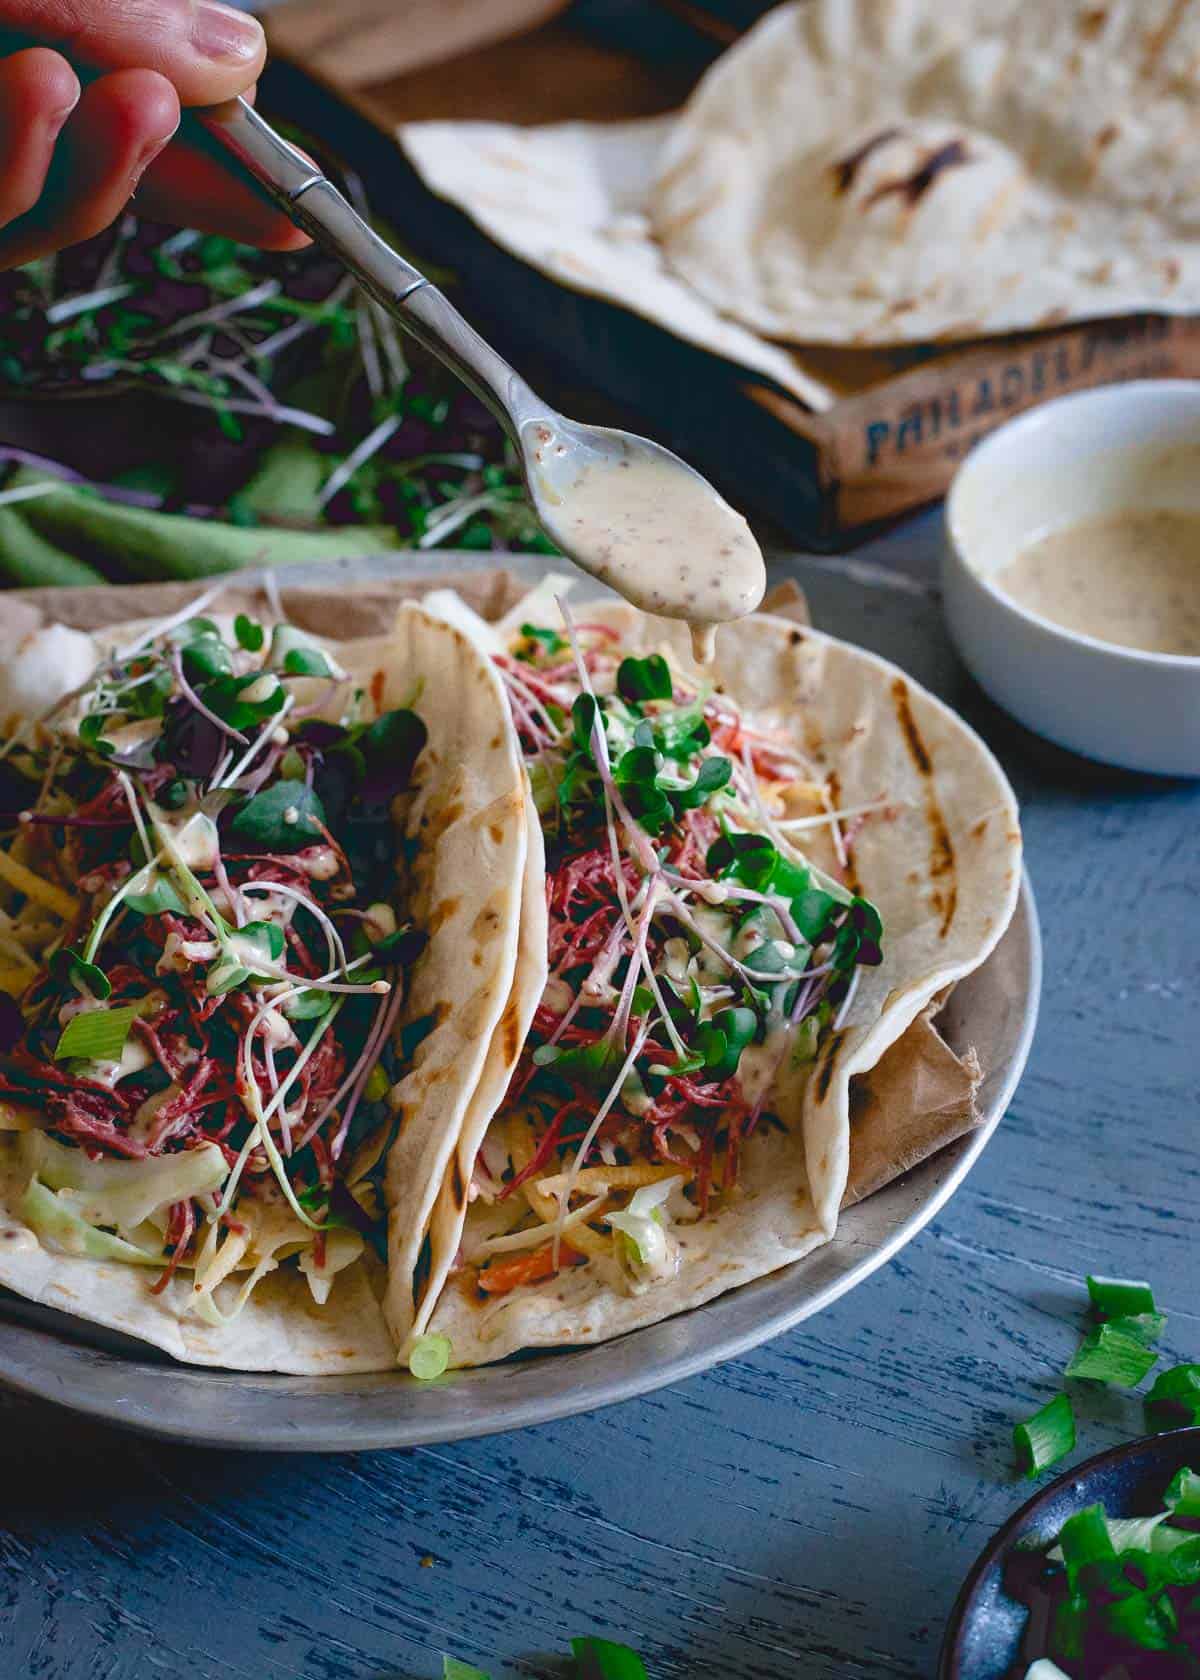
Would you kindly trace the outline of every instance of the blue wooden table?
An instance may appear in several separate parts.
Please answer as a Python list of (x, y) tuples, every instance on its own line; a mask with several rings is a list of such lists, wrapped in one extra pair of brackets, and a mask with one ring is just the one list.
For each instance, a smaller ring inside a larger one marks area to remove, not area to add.
[[(1048, 1398), (1077, 1338), (1087, 1269), (1150, 1275), (1171, 1318), (1166, 1341), (1175, 1357), (1200, 1357), (1195, 1290), (1200, 1218), (1196, 1117), (1200, 980), (1200, 799), (1194, 787), (1103, 771), (1036, 742), (990, 708), (954, 665), (933, 590), (938, 522), (929, 514), (848, 561), (792, 561), (777, 568), (804, 582), (818, 624), (884, 652), (957, 704), (1000, 753), (1018, 790), (1046, 943), (1046, 989), (1033, 1060), (1006, 1121), (945, 1213), (891, 1265), (816, 1320), (747, 1358), (642, 1401), (523, 1434), (400, 1455), (290, 1459), (189, 1452), (86, 1426), (50, 1407), (0, 1397), (0, 1675), (5, 1680), (175, 1680), (419, 1680), (439, 1674), (443, 1649), (505, 1676), (554, 1676), (570, 1633), (601, 1632), (639, 1646), (654, 1677), (771, 1680), (930, 1675), (956, 1586), (985, 1539), (1029, 1491), (1011, 1476), (1010, 1425)], [(1112, 1398), (1086, 1407), (1079, 1456), (1140, 1431), (1140, 1403)]]

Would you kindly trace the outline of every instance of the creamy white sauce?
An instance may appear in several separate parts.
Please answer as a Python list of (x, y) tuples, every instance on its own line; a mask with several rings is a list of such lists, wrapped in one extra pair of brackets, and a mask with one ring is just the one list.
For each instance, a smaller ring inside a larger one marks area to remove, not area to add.
[(1037, 539), (994, 575), (995, 584), (1020, 605), (1067, 629), (1122, 646), (1160, 653), (1200, 656), (1200, 515), (1165, 509), (1129, 509), (1050, 532)]
[(703, 663), (712, 659), (715, 626), (742, 616), (758, 607), (765, 589), (764, 557), (745, 519), (694, 474), (668, 460), (634, 454), (592, 458), (575, 478), (550, 488), (548, 479), (538, 485), (538, 502), (562, 547), (592, 574), (646, 612), (686, 620), (692, 628), (695, 657)]

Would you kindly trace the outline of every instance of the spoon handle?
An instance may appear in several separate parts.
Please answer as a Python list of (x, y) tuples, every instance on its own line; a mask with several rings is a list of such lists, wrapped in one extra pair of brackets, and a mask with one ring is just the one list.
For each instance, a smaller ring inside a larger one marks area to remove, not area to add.
[(252, 106), (240, 98), (197, 114), (206, 129), (235, 158), (288, 217), (342, 262), (371, 296), (407, 331), (457, 374), (495, 414), (519, 448), (521, 424), (547, 409), (518, 374), (472, 327), (439, 289), (374, 231), (319, 168), (279, 134)]

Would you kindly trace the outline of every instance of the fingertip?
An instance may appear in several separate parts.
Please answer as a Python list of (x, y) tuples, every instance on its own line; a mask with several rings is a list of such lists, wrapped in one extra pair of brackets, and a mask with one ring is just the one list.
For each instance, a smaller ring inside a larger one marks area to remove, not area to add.
[(110, 72), (85, 90), (80, 105), (80, 119), (86, 114), (95, 117), (103, 110), (105, 122), (117, 144), (128, 143), (140, 154), (152, 146), (158, 151), (169, 141), (179, 127), (181, 112), (179, 97), (171, 81), (157, 71), (145, 69), (130, 69)]
[(78, 76), (62, 55), (48, 47), (32, 47), (11, 55), (3, 60), (6, 105), (18, 97), (23, 98), (22, 117), (26, 120), (42, 119), (61, 125), (80, 100), (81, 86)]

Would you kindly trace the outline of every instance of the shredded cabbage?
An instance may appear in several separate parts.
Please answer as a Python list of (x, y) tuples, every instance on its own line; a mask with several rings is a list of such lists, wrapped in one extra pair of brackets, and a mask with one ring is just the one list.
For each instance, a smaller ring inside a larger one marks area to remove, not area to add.
[[(1115, 1552), (1119, 1555), (1131, 1551), (1146, 1551), (1159, 1555), (1165, 1555), (1197, 1538), (1195, 1531), (1183, 1528), (1162, 1527), (1173, 1514), (1169, 1509), (1156, 1515), (1143, 1518), (1106, 1518), (1107, 1530)], [(1056, 1546), (1046, 1554), (1051, 1562), (1063, 1562), (1062, 1547)]]
[[(319, 1267), (315, 1260), (313, 1229), (300, 1224), (285, 1205), (244, 1201), (238, 1205), (237, 1220), (242, 1229), (222, 1233), (219, 1224), (212, 1222), (195, 1262), (193, 1287), (185, 1307), (213, 1325), (230, 1324), (241, 1314), (258, 1283), (284, 1260), (296, 1257), (317, 1305), (326, 1303), (336, 1275), (361, 1257), (364, 1246), (361, 1236), (350, 1228), (336, 1227), (326, 1230), (324, 1262)], [(223, 1309), (214, 1298), (218, 1286), (245, 1267), (249, 1268), (232, 1303)]]
[(84, 1219), (35, 1176), (26, 1188), (19, 1205), (21, 1216), (40, 1239), (50, 1247), (66, 1254), (147, 1266), (162, 1266), (165, 1258), (161, 1251), (148, 1252), (116, 1235), (98, 1228)]
[(59, 1200), (70, 1212), (89, 1225), (109, 1226), (127, 1232), (149, 1220), (156, 1211), (220, 1188), (229, 1172), (220, 1148), (212, 1144), (155, 1158), (135, 1160), (91, 1159), (82, 1150), (62, 1145), (41, 1131), (23, 1133), (20, 1146), (24, 1166), (45, 1186), (60, 1193)]
[(316, 1305), (324, 1305), (328, 1299), (336, 1274), (350, 1266), (361, 1257), (364, 1247), (363, 1240), (358, 1232), (349, 1228), (333, 1227), (325, 1232), (323, 1263), (318, 1264), (316, 1258), (316, 1243), (309, 1233), (304, 1232), (308, 1245), (301, 1253), (298, 1262), (299, 1270), (305, 1274)]
[(668, 1229), (664, 1215), (665, 1205), (673, 1191), (683, 1185), (683, 1177), (675, 1177), (644, 1186), (635, 1191), (625, 1209), (606, 1215), (606, 1221), (618, 1234), (617, 1255), (637, 1288), (674, 1277), (679, 1265), (678, 1246)]

